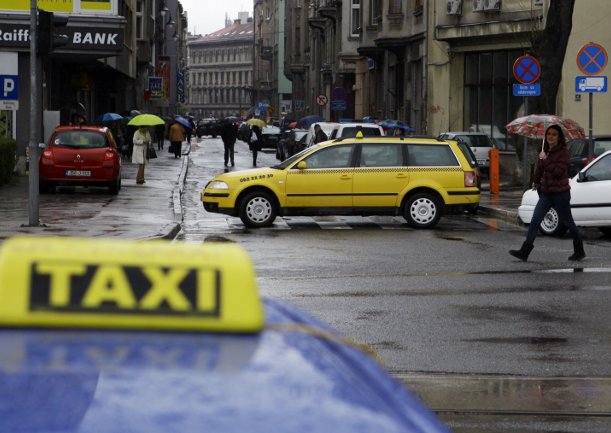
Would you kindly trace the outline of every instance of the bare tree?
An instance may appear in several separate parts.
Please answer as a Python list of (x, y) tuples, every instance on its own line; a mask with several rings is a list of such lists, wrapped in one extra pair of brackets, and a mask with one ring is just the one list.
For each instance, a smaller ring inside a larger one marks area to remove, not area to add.
[(531, 113), (545, 113), (554, 114), (556, 109), (556, 100), (560, 82), (562, 78), (562, 69), (569, 39), (572, 28), (572, 19), (575, 0), (551, 0), (549, 7), (545, 29), (541, 32), (534, 33), (532, 41), (532, 54), (540, 61), (541, 67), (540, 81), (541, 85), (541, 97), (531, 98), (532, 106)]

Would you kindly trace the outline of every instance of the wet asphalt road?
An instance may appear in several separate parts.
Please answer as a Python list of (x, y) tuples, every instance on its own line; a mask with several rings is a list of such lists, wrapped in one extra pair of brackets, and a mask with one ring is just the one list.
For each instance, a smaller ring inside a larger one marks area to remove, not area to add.
[[(611, 243), (594, 232), (586, 232), (588, 259), (577, 267), (566, 260), (572, 247), (570, 239), (539, 238), (529, 262), (523, 263), (509, 257), (506, 250), (520, 246), (525, 229), (482, 217), (451, 216), (443, 218), (437, 230), (421, 231), (409, 229), (401, 218), (369, 217), (283, 218), (270, 229), (254, 230), (245, 229), (239, 219), (204, 212), (198, 196), (208, 179), (224, 170), (220, 144), (209, 138), (192, 153), (183, 200), (184, 222), (177, 239), (197, 242), (221, 238), (240, 243), (250, 252), (256, 267), (261, 294), (282, 299), (304, 309), (355, 340), (367, 344), (382, 358), (383, 364), (440, 415), (455, 432), (505, 432), (514, 431), (611, 432), (611, 320), (607, 311), (611, 300)], [(247, 147), (238, 141), (237, 168), (249, 168), (251, 161)], [(274, 164), (273, 153), (259, 156), (261, 163)]]

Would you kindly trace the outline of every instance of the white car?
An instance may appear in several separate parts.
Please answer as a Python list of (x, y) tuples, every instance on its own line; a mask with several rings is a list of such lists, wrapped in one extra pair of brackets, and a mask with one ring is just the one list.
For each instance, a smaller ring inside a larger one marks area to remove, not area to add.
[[(605, 236), (611, 236), (611, 151), (607, 151), (588, 165), (570, 180), (571, 192), (571, 208), (573, 217), (577, 226), (586, 227), (597, 227)], [(538, 193), (533, 190), (527, 190), (523, 195), (518, 211), (519, 218), (525, 224), (530, 224), (538, 198)], [(556, 211), (552, 208), (546, 215), (539, 228), (543, 234), (560, 236), (566, 232), (566, 227), (560, 221)]]

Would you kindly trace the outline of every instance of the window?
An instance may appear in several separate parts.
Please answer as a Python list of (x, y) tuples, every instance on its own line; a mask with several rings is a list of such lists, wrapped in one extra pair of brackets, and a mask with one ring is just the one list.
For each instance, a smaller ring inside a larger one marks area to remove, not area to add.
[(358, 37), (360, 33), (361, 27), (361, 19), (360, 0), (351, 0), (350, 31), (350, 36)]
[(354, 145), (340, 145), (322, 149), (319, 151), (314, 153), (305, 159), (308, 169), (335, 168), (345, 168), (352, 167), (352, 156)]
[(389, 143), (387, 144), (363, 144), (361, 153), (360, 164), (361, 167), (396, 167), (403, 166), (402, 145), (395, 143)]
[(450, 147), (446, 145), (438, 145), (410, 144), (408, 147), (408, 166), (458, 166), (459, 164)]
[(370, 0), (370, 24), (373, 25), (377, 25), (381, 18), (380, 1), (381, 0)]
[(389, 0), (389, 14), (401, 14), (402, 12), (402, 6), (403, 0)]
[(140, 40), (144, 39), (144, 24), (143, 7), (142, 0), (138, 0), (136, 4), (136, 40)]
[(464, 112), (464, 130), (484, 132), (495, 140), (500, 150), (515, 150), (514, 138), (508, 135), (505, 128), (506, 124), (516, 117), (524, 98), (513, 96), (512, 86), (516, 81), (513, 75), (513, 64), (518, 57), (524, 54), (522, 50), (511, 50), (509, 51), (501, 51), (470, 53), (465, 55)]

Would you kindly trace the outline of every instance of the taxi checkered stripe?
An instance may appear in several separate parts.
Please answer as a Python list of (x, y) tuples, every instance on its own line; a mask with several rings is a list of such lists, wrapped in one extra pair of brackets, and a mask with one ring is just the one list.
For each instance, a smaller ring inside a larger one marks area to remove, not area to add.
[(291, 175), (326, 174), (338, 174), (354, 170), (360, 173), (381, 173), (406, 172), (462, 172), (462, 167), (456, 167), (424, 166), (422, 167), (409, 167), (405, 168), (387, 167), (374, 168), (376, 167), (364, 168), (362, 167), (338, 169), (313, 169), (302, 171), (291, 171), (287, 174)]

